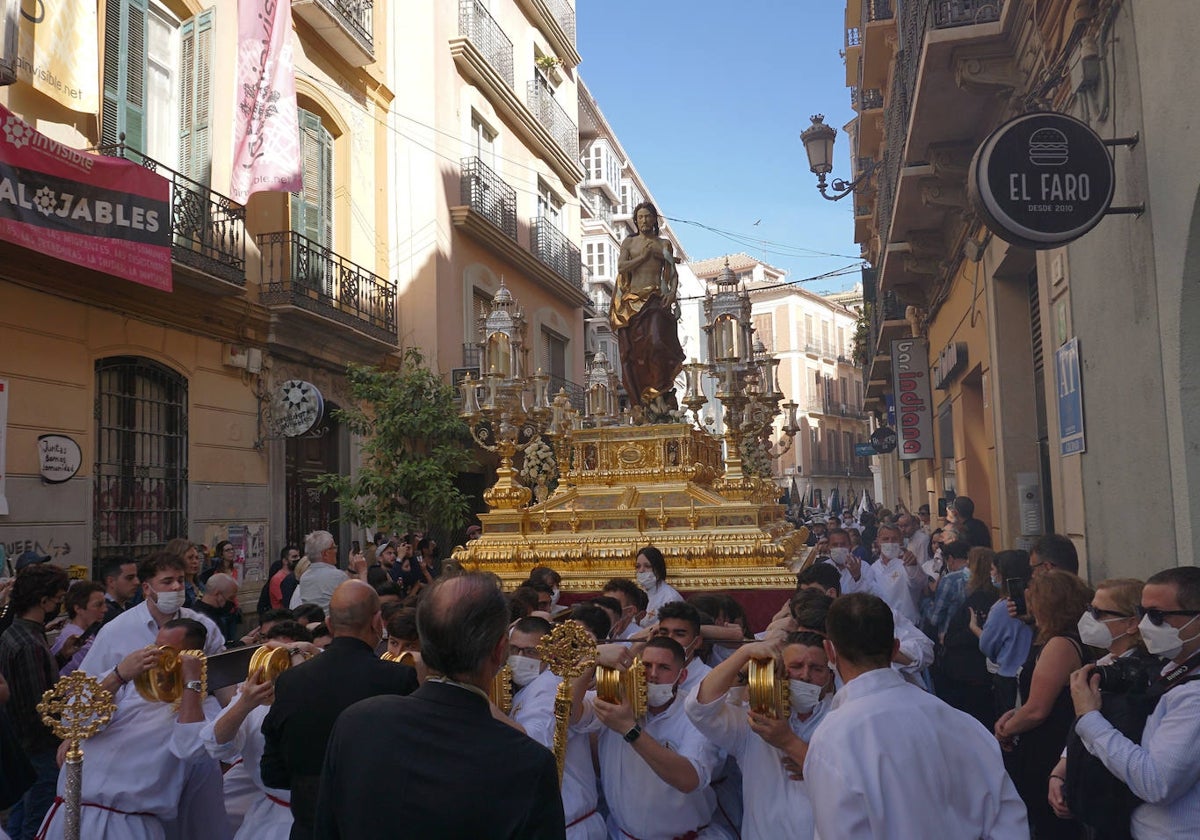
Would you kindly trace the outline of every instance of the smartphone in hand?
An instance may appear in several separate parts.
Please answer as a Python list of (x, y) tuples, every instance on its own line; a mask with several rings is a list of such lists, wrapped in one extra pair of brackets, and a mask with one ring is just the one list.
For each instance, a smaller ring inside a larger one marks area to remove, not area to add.
[(1027, 614), (1027, 606), (1025, 598), (1025, 591), (1026, 583), (1023, 578), (1006, 578), (1006, 587), (1009, 599), (1013, 601), (1018, 616)]

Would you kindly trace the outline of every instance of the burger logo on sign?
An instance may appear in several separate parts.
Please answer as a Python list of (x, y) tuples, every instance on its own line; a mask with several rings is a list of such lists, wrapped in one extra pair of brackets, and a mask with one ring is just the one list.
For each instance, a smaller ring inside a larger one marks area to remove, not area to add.
[(1066, 135), (1056, 128), (1042, 128), (1032, 133), (1028, 142), (1029, 160), (1036, 166), (1061, 166), (1067, 163), (1069, 159), (1069, 145)]

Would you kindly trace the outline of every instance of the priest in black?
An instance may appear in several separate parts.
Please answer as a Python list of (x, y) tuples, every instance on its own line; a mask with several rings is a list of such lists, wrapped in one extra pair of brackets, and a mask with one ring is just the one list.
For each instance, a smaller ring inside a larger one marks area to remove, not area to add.
[(378, 659), (374, 652), (384, 633), (379, 598), (374, 589), (362, 581), (352, 580), (339, 585), (331, 598), (328, 621), (334, 639), (322, 654), (279, 675), (275, 685), (275, 699), (262, 725), (265, 743), (261, 767), (262, 782), (268, 786), (290, 790), (294, 821), (290, 840), (309, 840), (313, 835), (313, 822), (321, 769), (329, 736), (339, 715), (353, 704), (370, 697), (408, 694), (418, 687), (414, 668)]
[(507, 659), (508, 607), (493, 579), (477, 572), (438, 581), (419, 604), (417, 618), (424, 662), (436, 673), (409, 697), (376, 697), (355, 704), (338, 718), (326, 754), (317, 809), (315, 837), (319, 840), (400, 840), (404, 838), (450, 840), (562, 840), (566, 833), (554, 756), (540, 744), (493, 716), (485, 691)]

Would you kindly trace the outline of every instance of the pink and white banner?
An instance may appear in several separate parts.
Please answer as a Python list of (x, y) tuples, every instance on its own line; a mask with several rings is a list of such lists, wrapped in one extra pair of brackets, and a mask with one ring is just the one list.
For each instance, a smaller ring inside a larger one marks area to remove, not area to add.
[(237, 106), (235, 117), (234, 153), (230, 196), (234, 200), (244, 205), (253, 193), (263, 191), (295, 192), (302, 188), (302, 169), (292, 47), (290, 40), (292, 29), (290, 0), (239, 0)]

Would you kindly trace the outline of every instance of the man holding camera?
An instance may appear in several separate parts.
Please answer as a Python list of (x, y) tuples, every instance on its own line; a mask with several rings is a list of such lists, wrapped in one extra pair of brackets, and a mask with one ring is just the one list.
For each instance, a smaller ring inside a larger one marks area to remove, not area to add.
[(1101, 713), (1100, 678), (1089, 664), (1071, 676), (1071, 690), (1077, 716), (1076, 731), (1087, 750), (1144, 803), (1133, 810), (1130, 828), (1133, 838), (1192, 838), (1200, 836), (1200, 763), (1195, 756), (1196, 743), (1200, 742), (1200, 568), (1191, 566), (1168, 569), (1149, 578), (1142, 591), (1139, 630), (1149, 653), (1168, 660), (1152, 689), (1162, 695), (1146, 722), (1139, 744), (1122, 735)]

